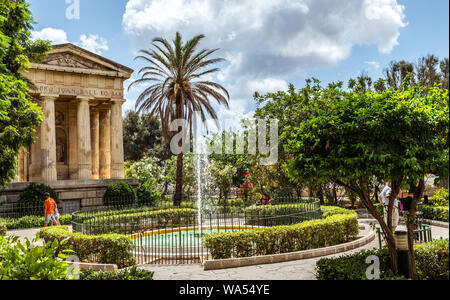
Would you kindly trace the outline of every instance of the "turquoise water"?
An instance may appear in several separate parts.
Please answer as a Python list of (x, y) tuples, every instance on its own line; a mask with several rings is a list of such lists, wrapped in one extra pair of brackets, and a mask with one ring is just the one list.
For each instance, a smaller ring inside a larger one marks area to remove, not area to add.
[(198, 230), (184, 231), (178, 231), (170, 233), (154, 235), (147, 236), (143, 237), (133, 240), (133, 242), (136, 246), (167, 247), (181, 247), (185, 246), (187, 247), (200, 246), (201, 241), (200, 238), (202, 236), (213, 233), (221, 233), (226, 232), (237, 231), (239, 230), (230, 230), (206, 229), (202, 230), (202, 234), (200, 237), (200, 233)]

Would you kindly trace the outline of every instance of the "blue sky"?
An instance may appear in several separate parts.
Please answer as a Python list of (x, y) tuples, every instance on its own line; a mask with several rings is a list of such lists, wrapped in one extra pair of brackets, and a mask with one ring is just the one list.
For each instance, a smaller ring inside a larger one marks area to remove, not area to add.
[[(34, 37), (52, 39), (56, 42), (71, 42), (137, 70), (142, 66), (141, 62), (133, 61), (138, 49), (149, 47), (152, 39), (159, 35), (171, 40), (178, 29), (186, 39), (196, 34), (203, 33), (207, 36), (201, 45), (208, 48), (221, 48), (219, 55), (227, 59), (227, 63), (221, 65), (222, 71), (214, 78), (227, 87), (231, 94), (231, 110), (217, 107), (220, 117), (232, 123), (242, 117), (250, 116), (254, 108), (252, 97), (254, 91), (266, 92), (284, 89), (289, 82), (301, 89), (307, 77), (315, 77), (326, 83), (339, 80), (346, 81), (364, 71), (375, 79), (382, 76), (382, 71), (393, 59), (415, 61), (421, 56), (431, 53), (441, 58), (449, 56), (449, 0), (420, 1), (416, 0), (219, 0), (66, 0), (35, 0), (28, 0), (36, 23)], [(65, 12), (79, 1), (79, 19), (69, 19)], [(136, 89), (126, 95), (128, 101), (124, 110), (132, 108), (140, 89)]]

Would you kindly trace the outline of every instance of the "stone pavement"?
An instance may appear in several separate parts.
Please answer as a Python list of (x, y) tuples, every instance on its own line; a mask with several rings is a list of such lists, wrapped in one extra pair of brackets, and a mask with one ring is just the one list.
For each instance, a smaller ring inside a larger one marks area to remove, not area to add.
[[(155, 280), (316, 280), (315, 274), (316, 262), (323, 257), (281, 263), (237, 268), (220, 270), (204, 271), (200, 264), (188, 265), (149, 265), (141, 266), (140, 268), (155, 272), (154, 277)], [(326, 257), (336, 257), (353, 253), (358, 252), (364, 249), (370, 250), (375, 248), (378, 249), (379, 245), (378, 236), (374, 241), (363, 247), (350, 251), (333, 255)], [(449, 238), (449, 229), (432, 226), (433, 239), (445, 238)], [(365, 225), (373, 222), (375, 220), (360, 220), (360, 223)], [(406, 230), (406, 227), (401, 225), (398, 230)]]
[[(140, 266), (140, 268), (156, 272), (153, 279), (158, 280), (315, 280), (315, 271), (316, 263), (321, 257), (274, 264), (261, 265), (221, 270), (204, 271), (200, 264), (184, 265), (148, 265)], [(8, 231), (7, 235), (15, 235), (24, 238), (24, 237), (33, 238), (40, 229), (30, 229), (28, 230), (20, 230)], [(378, 236), (373, 242), (363, 247), (343, 253), (332, 255), (326, 257), (335, 257), (357, 252), (363, 249), (371, 249), (379, 247)], [(433, 226), (432, 231), (434, 239), (445, 238), (449, 238), (449, 229)], [(372, 220), (360, 220), (360, 223), (366, 225), (374, 221)], [(405, 229), (405, 225), (401, 225), (399, 229)]]

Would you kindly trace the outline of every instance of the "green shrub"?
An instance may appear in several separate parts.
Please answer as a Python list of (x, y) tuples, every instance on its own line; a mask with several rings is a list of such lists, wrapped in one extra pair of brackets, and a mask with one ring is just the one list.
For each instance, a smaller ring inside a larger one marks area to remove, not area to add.
[(138, 204), (140, 206), (146, 206), (150, 207), (155, 206), (158, 201), (160, 201), (161, 198), (160, 194), (143, 186), (139, 186), (137, 190), (137, 194)]
[(107, 280), (134, 281), (141, 280), (139, 281), (149, 280), (153, 280), (154, 272), (144, 270), (140, 270), (135, 267), (129, 269), (125, 269), (117, 271), (101, 271), (97, 272), (91, 271), (82, 271), (80, 274), (80, 280), (91, 280), (102, 281)]
[(449, 207), (447, 206), (435, 206), (423, 205), (421, 210), (423, 214), (423, 218), (426, 219), (438, 221), (449, 222)]
[(340, 207), (332, 206), (321, 206), (322, 217), (325, 218), (330, 216), (342, 214), (343, 215), (348, 215), (353, 213), (354, 211), (346, 209)]
[(64, 261), (67, 257), (66, 253), (62, 253), (58, 251), (67, 241), (54, 241), (46, 243), (42, 246), (36, 246), (37, 239), (31, 241), (27, 239), (23, 242), (17, 237), (4, 238), (0, 236), (0, 280), (65, 280), (70, 273), (68, 270), (68, 264)]
[(203, 244), (210, 252), (213, 259), (223, 259), (235, 257), (247, 257), (263, 255), (268, 255), (300, 251), (331, 246), (343, 243), (353, 239), (358, 235), (359, 231), (357, 216), (356, 211), (351, 213), (331, 216), (323, 219), (309, 221), (294, 225), (252, 229), (238, 232), (234, 232), (218, 233), (204, 236)]
[(67, 239), (67, 242), (58, 249), (60, 251), (67, 250), (71, 250), (78, 256), (81, 261), (92, 261), (104, 264), (115, 264), (120, 268), (131, 266), (136, 263), (131, 251), (135, 248), (130, 238), (126, 235), (112, 234), (93, 236), (84, 235), (80, 233), (72, 233), (68, 231), (68, 227), (64, 226), (59, 227), (49, 227), (41, 229), (37, 234), (38, 237), (48, 241), (56, 240), (61, 241)]
[(245, 224), (259, 226), (272, 226), (296, 224), (301, 222), (320, 218), (321, 214), (319, 210), (315, 210), (315, 207), (310, 203), (304, 203), (280, 204), (270, 205), (252, 206), (245, 208)]
[(6, 235), (7, 229), (8, 228), (4, 225), (0, 224), (0, 237)]
[(449, 190), (447, 189), (443, 189), (442, 187), (430, 200), (429, 198), (429, 203), (430, 205), (439, 207), (444, 206), (449, 206)]
[[(369, 266), (366, 262), (367, 257), (374, 255), (380, 259), (380, 279), (405, 279), (401, 277), (395, 277), (390, 269), (389, 252), (387, 248), (376, 250), (364, 250), (354, 254), (346, 255), (335, 258), (322, 258), (316, 264), (316, 278), (319, 280), (367, 280), (366, 275), (366, 271)], [(449, 239), (444, 240), (438, 240), (415, 246), (416, 263), (419, 279), (424, 280), (449, 280)]]
[(58, 204), (58, 197), (56, 192), (50, 187), (44, 184), (30, 183), (30, 185), (19, 195), (19, 199), (17, 204), (19, 213), (25, 213), (31, 215), (44, 215), (44, 211), (45, 193), (49, 193), (51, 198), (53, 198)]
[(444, 240), (436, 240), (429, 243), (422, 244), (415, 246), (417, 271), (420, 279), (425, 280), (449, 280), (449, 238)]
[[(6, 218), (0, 218), (0, 226), (6, 226), (9, 230), (26, 229), (44, 227), (44, 216), (26, 216), (18, 219)], [(61, 215), (60, 220), (61, 225), (71, 225), (72, 221), (72, 215)]]
[(132, 188), (127, 182), (123, 181), (118, 181), (109, 185), (103, 197), (103, 201), (104, 205), (119, 207), (122, 206), (129, 206), (135, 203), (136, 196)]
[(134, 233), (137, 231), (154, 229), (167, 227), (169, 225), (174, 225), (183, 226), (195, 223), (196, 220), (197, 210), (193, 209), (183, 209), (179, 208), (175, 209), (165, 209), (161, 210), (141, 208), (124, 211), (116, 211), (104, 212), (93, 214), (81, 214), (78, 216), (80, 221), (87, 227), (89, 232), (92, 234), (119, 233)]

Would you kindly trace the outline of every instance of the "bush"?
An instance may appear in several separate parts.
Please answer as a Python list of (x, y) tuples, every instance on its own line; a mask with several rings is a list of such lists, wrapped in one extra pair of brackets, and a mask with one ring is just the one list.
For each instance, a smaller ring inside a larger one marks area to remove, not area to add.
[(114, 211), (95, 214), (79, 214), (80, 220), (88, 229), (91, 234), (120, 233), (134, 233), (141, 230), (149, 230), (159, 228), (164, 228), (170, 224), (174, 224), (181, 226), (192, 224), (196, 221), (197, 210), (193, 209), (165, 209), (161, 210), (141, 209), (135, 209), (131, 210), (118, 212)]
[[(9, 230), (26, 229), (44, 227), (44, 216), (26, 216), (18, 219), (6, 218), (0, 218), (0, 226), (6, 226)], [(61, 225), (72, 225), (72, 215), (62, 215), (60, 218)]]
[(140, 270), (135, 267), (131, 267), (133, 268), (116, 271), (101, 271), (97, 272), (91, 271), (82, 271), (80, 274), (80, 280), (93, 280), (100, 281), (109, 280), (134, 281), (141, 280), (139, 281), (148, 280), (153, 280), (154, 272), (144, 270)]
[(146, 206), (151, 207), (156, 205), (161, 199), (161, 195), (158, 193), (150, 189), (140, 185), (138, 188), (137, 193), (138, 205), (141, 206)]
[(440, 206), (435, 206), (423, 205), (421, 210), (423, 214), (423, 218), (431, 220), (447, 222), (449, 222), (449, 208), (448, 206), (444, 206), (438, 207)]
[(11, 237), (7, 239), (0, 237), (0, 280), (60, 280), (67, 279), (68, 273), (68, 264), (65, 262), (66, 254), (59, 252), (58, 249), (63, 246), (66, 241), (62, 241), (61, 244), (57, 241), (47, 242), (42, 246), (36, 246), (37, 239), (31, 241), (27, 239), (23, 242), (17, 237)]
[(118, 181), (109, 185), (103, 197), (103, 201), (104, 205), (119, 207), (122, 206), (130, 206), (135, 203), (136, 196), (131, 186), (127, 182), (123, 181)]
[(444, 206), (449, 206), (449, 190), (447, 189), (443, 189), (442, 187), (430, 200), (429, 198), (429, 203), (430, 205), (439, 207)]
[(449, 239), (444, 240), (436, 240), (429, 243), (422, 244), (415, 246), (416, 257), (416, 261), (417, 271), (420, 279), (425, 280), (449, 280)]
[(324, 219), (309, 221), (294, 225), (263, 228), (234, 232), (218, 233), (205, 236), (203, 240), (204, 247), (208, 248), (213, 259), (223, 259), (235, 257), (247, 257), (263, 255), (268, 255), (300, 251), (331, 246), (343, 243), (353, 239), (358, 235), (359, 231), (357, 216), (356, 212), (351, 212), (344, 215), (338, 215), (330, 216)]
[(245, 208), (245, 221), (247, 225), (266, 226), (288, 225), (301, 223), (301, 222), (320, 218), (321, 216), (320, 211), (314, 209), (310, 203), (297, 203), (293, 204), (286, 204), (270, 205), (252, 206)]
[(6, 236), (7, 228), (5, 225), (0, 224), (0, 237), (4, 236), (5, 234)]
[(18, 202), (18, 209), (20, 213), (25, 213), (31, 215), (44, 215), (44, 211), (45, 193), (49, 193), (51, 198), (53, 198), (58, 204), (58, 197), (56, 192), (50, 187), (44, 184), (30, 183), (30, 185), (20, 194)]
[[(367, 257), (372, 255), (377, 256), (380, 260), (380, 279), (405, 279), (401, 277), (395, 277), (390, 269), (389, 252), (387, 248), (376, 250), (364, 250), (357, 253), (333, 258), (323, 258), (318, 261), (316, 265), (316, 278), (319, 280), (367, 280), (366, 275), (366, 271), (369, 265), (366, 262)], [(416, 263), (419, 279), (424, 280), (449, 280), (449, 239), (444, 240), (439, 240), (415, 246), (416, 259)]]
[(72, 250), (78, 256), (81, 261), (92, 261), (103, 264), (115, 264), (120, 268), (131, 266), (135, 264), (135, 260), (131, 252), (134, 248), (133, 243), (129, 237), (125, 235), (113, 234), (109, 234), (94, 236), (90, 236), (79, 233), (72, 233), (68, 231), (68, 227), (64, 226), (58, 227), (49, 227), (41, 229), (37, 234), (38, 237), (48, 241), (56, 240), (61, 241), (67, 239), (67, 242), (59, 247), (57, 251)]
[(321, 206), (322, 216), (324, 218), (331, 216), (338, 215), (348, 215), (353, 213), (354, 211), (346, 209), (340, 207), (332, 206)]

